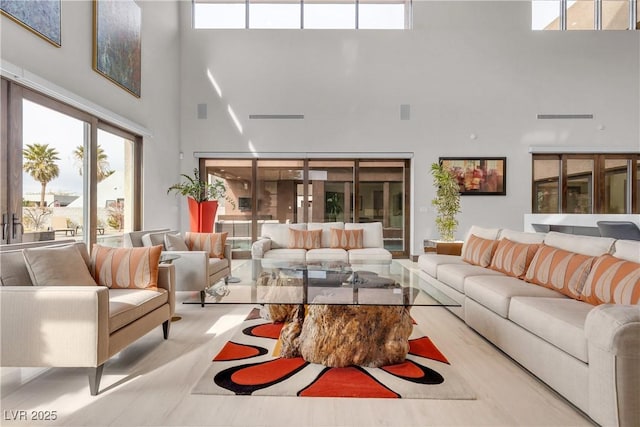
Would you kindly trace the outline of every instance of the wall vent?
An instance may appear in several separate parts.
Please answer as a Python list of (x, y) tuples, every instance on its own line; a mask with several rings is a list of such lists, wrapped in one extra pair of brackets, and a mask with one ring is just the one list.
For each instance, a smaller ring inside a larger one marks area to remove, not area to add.
[(594, 115), (592, 114), (538, 114), (536, 119), (593, 119)]
[(249, 119), (304, 119), (305, 116), (302, 114), (251, 114), (250, 116), (249, 114)]

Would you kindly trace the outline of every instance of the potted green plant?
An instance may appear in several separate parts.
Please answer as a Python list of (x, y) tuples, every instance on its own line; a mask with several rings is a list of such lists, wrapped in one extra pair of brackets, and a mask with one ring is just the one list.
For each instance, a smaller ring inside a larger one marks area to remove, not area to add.
[(443, 167), (440, 163), (433, 163), (431, 166), (431, 173), (434, 179), (433, 184), (437, 189), (436, 196), (431, 202), (436, 208), (438, 214), (435, 222), (442, 241), (449, 242), (454, 241), (454, 234), (458, 224), (456, 216), (460, 211), (460, 191), (458, 182), (452, 171)]
[(211, 184), (201, 179), (197, 168), (193, 169), (193, 177), (185, 174), (180, 175), (186, 179), (169, 187), (166, 193), (174, 192), (187, 197), (189, 207), (190, 219), (190, 230), (196, 232), (212, 232), (214, 221), (218, 206), (218, 200), (224, 198), (228, 201), (235, 207), (234, 201), (227, 197), (225, 184), (221, 179), (215, 179)]

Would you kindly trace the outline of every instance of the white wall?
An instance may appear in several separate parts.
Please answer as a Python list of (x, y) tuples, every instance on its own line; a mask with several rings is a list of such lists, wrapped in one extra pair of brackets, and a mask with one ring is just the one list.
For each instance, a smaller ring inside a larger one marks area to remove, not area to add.
[[(507, 196), (463, 196), (458, 238), (473, 224), (523, 229), (523, 215), (531, 210), (531, 162), (529, 145), (592, 147), (595, 152), (606, 147), (625, 147), (639, 151), (640, 31), (579, 32), (532, 32), (529, 1), (414, 1), (414, 27), (413, 31), (233, 30), (191, 30), (189, 4), (182, 4), (181, 149), (186, 153), (180, 169), (188, 172), (196, 163), (192, 156), (195, 151), (226, 152), (250, 152), (249, 141), (257, 152), (379, 152), (392, 151), (413, 152), (414, 197), (412, 254), (422, 252), (422, 239), (437, 236), (430, 200), (434, 195), (428, 168), (440, 156), (507, 156)], [(539, 113), (593, 113), (595, 120), (536, 120)], [(305, 120), (248, 120), (249, 114), (305, 114)], [(411, 121), (400, 121), (400, 104), (411, 104)], [(197, 105), (201, 103), (208, 104), (208, 120), (197, 120)], [(240, 134), (226, 110), (231, 105), (243, 127)], [(212, 73), (223, 94), (219, 97), (206, 73)], [(606, 130), (596, 130), (601, 123)]]
[(141, 98), (134, 97), (93, 70), (92, 65), (93, 1), (62, 1), (62, 47), (57, 48), (33, 34), (4, 16), (0, 17), (1, 55), (3, 60), (116, 114), (149, 129), (152, 137), (145, 137), (143, 145), (144, 214), (143, 223), (145, 227), (154, 228), (176, 224), (177, 207), (174, 198), (166, 195), (166, 190), (174, 181), (179, 172), (178, 153), (179, 125), (179, 57), (178, 4), (172, 1), (137, 1), (142, 9), (142, 77)]

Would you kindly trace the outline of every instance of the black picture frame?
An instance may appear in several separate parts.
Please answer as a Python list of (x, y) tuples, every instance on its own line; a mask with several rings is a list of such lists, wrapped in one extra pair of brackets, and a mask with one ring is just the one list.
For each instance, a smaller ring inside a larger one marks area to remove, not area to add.
[(461, 195), (506, 195), (506, 171), (507, 161), (506, 157), (440, 157), (438, 162), (446, 168), (453, 171), (459, 182)]

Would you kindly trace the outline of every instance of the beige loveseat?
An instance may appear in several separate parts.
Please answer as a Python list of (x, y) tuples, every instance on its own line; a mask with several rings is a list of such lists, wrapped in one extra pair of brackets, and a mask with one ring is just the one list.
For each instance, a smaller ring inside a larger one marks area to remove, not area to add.
[[(252, 259), (301, 262), (332, 261), (339, 261), (352, 264), (375, 263), (391, 263), (392, 257), (391, 253), (384, 248), (382, 223), (378, 222), (368, 223), (354, 223), (331, 222), (327, 223), (299, 223), (293, 224), (265, 223), (262, 227), (262, 235), (252, 246)], [(331, 228), (346, 230), (363, 229), (363, 247), (358, 249), (331, 248)], [(321, 247), (316, 249), (297, 249), (289, 248), (290, 229), (301, 230), (322, 230), (321, 237)]]
[(123, 243), (124, 247), (139, 247), (161, 245), (165, 248), (163, 254), (176, 256), (172, 263), (175, 267), (175, 275), (176, 291), (195, 291), (199, 292), (201, 305), (203, 308), (206, 295), (205, 290), (219, 281), (224, 279), (226, 283), (231, 273), (231, 245), (225, 245), (224, 252), (224, 259), (210, 257), (206, 251), (186, 251), (166, 250), (165, 239), (165, 234), (177, 235), (178, 232), (167, 229), (158, 229), (156, 230), (137, 231), (125, 233)]
[[(97, 395), (104, 364), (111, 357), (156, 327), (162, 325), (164, 339), (168, 338), (171, 318), (174, 312), (175, 303), (174, 282), (175, 278), (174, 267), (170, 265), (159, 265), (157, 289), (111, 289), (93, 284), (71, 282), (61, 286), (33, 285), (21, 247), (31, 245), (20, 245), (9, 250), (5, 247), (0, 255), (0, 297), (1, 361), (3, 367), (89, 367), (90, 394)], [(75, 255), (81, 257), (79, 264), (86, 264), (88, 275), (90, 261), (85, 243), (70, 243), (37, 249), (27, 248), (31, 251), (56, 249), (65, 251), (64, 259), (70, 259), (66, 252), (69, 248), (76, 249)], [(63, 261), (57, 263), (58, 268), (50, 271), (61, 279), (69, 275), (67, 268), (78, 269), (78, 264), (68, 265)]]
[[(596, 275), (596, 261), (608, 253), (623, 261), (640, 262), (640, 242), (598, 237), (579, 236), (552, 232), (544, 234), (472, 227), (465, 241), (466, 246), (471, 235), (490, 240), (508, 239), (513, 242), (544, 245), (573, 253), (595, 257), (588, 270), (579, 299), (571, 298), (550, 288), (540, 286), (495, 270), (464, 262), (460, 256), (424, 254), (419, 257), (418, 264), (426, 281), (460, 303), (462, 307), (450, 309), (468, 325), (494, 344), (600, 424), (606, 426), (640, 426), (640, 305), (610, 304), (592, 305), (581, 300), (589, 293), (588, 284), (603, 277)], [(626, 281), (627, 285), (637, 284), (639, 271), (631, 265), (631, 280)], [(531, 280), (529, 268), (526, 277)]]

